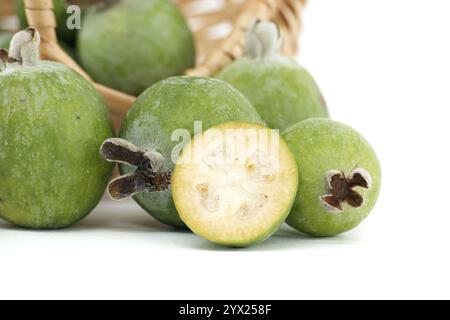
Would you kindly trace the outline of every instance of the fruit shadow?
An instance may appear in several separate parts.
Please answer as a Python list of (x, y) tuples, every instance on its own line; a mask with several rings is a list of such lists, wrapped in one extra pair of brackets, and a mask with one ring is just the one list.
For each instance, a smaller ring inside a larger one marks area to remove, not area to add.
[[(242, 248), (230, 248), (217, 245), (199, 237), (188, 230), (178, 229), (163, 224), (154, 219), (136, 204), (132, 201), (118, 203), (106, 200), (86, 218), (78, 223), (68, 228), (56, 230), (51, 230), (52, 233), (79, 233), (97, 231), (128, 233), (158, 233), (161, 238), (170, 238), (170, 246), (188, 249), (208, 251), (239, 252), (248, 252), (280, 250), (305, 249), (324, 246), (338, 246), (354, 244), (357, 240), (349, 234), (346, 234), (330, 238), (316, 238), (310, 237), (299, 232), (284, 224), (277, 232), (264, 242), (250, 247)], [(31, 230), (15, 226), (6, 222), (0, 221), (0, 230), (7, 230), (36, 233), (43, 232), (47, 232), (50, 230)]]
[(241, 248), (233, 248), (223, 247), (206, 241), (198, 242), (194, 248), (195, 249), (211, 251), (236, 252), (249, 252), (281, 250), (306, 249), (317, 247), (330, 246), (342, 246), (353, 245), (357, 240), (349, 234), (345, 234), (334, 237), (323, 237), (321, 238), (308, 236), (297, 231), (287, 225), (283, 225), (277, 232), (264, 242), (249, 247)]
[(77, 231), (95, 230), (98, 231), (131, 232), (140, 232), (144, 233), (153, 232), (176, 232), (178, 229), (164, 224), (153, 218), (133, 201), (129, 200), (122, 202), (115, 202), (111, 200), (104, 200), (102, 203), (92, 214), (82, 221), (70, 228), (70, 230)]
[(52, 230), (36, 230), (19, 227), (0, 220), (0, 229), (27, 232), (62, 232), (66, 233), (98, 231), (129, 232), (160, 232), (177, 231), (177, 229), (165, 225), (154, 219), (147, 213), (132, 201), (127, 201), (118, 203), (108, 200), (103, 200), (101, 204), (88, 216), (79, 222), (67, 228)]

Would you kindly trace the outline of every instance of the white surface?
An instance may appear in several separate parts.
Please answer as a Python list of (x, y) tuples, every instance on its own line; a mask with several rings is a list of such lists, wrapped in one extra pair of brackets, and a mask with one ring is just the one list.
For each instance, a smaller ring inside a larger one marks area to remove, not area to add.
[(0, 222), (0, 298), (225, 298), (450, 298), (450, 256), (450, 210), (447, 205), (449, 192), (450, 82), (449, 2), (445, 0), (420, 1), (416, 0), (313, 0), (305, 15), (301, 61), (316, 77), (325, 94), (334, 118), (349, 124), (362, 132), (378, 152), (384, 171), (384, 183), (378, 205), (369, 218), (357, 229), (339, 237), (327, 239), (309, 239), (286, 227), (265, 243), (248, 249), (234, 250), (219, 248), (185, 232), (174, 232), (154, 221), (135, 205), (126, 203), (114, 206), (107, 201), (87, 219), (75, 227), (64, 231), (50, 232), (24, 231)]

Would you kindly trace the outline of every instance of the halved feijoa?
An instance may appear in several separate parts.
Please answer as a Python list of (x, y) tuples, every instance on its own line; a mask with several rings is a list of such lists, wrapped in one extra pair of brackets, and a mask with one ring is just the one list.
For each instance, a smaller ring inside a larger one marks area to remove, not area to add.
[(291, 152), (276, 130), (271, 130), (256, 124), (237, 122), (229, 122), (211, 128), (195, 136), (184, 148), (175, 168), (172, 180), (172, 189), (175, 205), (183, 221), (195, 233), (213, 242), (223, 245), (238, 247), (244, 247), (265, 240), (284, 222), (292, 206), (297, 190), (298, 177), (297, 166)]

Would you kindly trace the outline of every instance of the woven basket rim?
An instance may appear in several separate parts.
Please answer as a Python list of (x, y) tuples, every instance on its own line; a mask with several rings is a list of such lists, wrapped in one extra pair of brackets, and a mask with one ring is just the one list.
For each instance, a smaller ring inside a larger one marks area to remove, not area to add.
[[(225, 38), (220, 46), (208, 53), (203, 62), (196, 65), (192, 70), (187, 70), (186, 74), (194, 76), (211, 76), (233, 60), (242, 56), (245, 33), (255, 20), (273, 20), (279, 24), (284, 32), (286, 45), (283, 49), (285, 54), (292, 55), (296, 52), (298, 37), (301, 25), (301, 11), (308, 0), (244, 0), (241, 5), (245, 8), (236, 16), (232, 32)], [(45, 0), (24, 0), (28, 24), (38, 29), (41, 34), (42, 41), (41, 46), (41, 57), (45, 59), (60, 62), (75, 70), (91, 82), (104, 98), (110, 110), (115, 127), (119, 128), (122, 120), (128, 110), (137, 98), (130, 95), (94, 82), (84, 70), (60, 48), (55, 30), (56, 20), (53, 11), (53, 1)], [(179, 6), (185, 5), (194, 0), (176, 0), (175, 4)], [(224, 0), (227, 4), (235, 2), (235, 0)]]

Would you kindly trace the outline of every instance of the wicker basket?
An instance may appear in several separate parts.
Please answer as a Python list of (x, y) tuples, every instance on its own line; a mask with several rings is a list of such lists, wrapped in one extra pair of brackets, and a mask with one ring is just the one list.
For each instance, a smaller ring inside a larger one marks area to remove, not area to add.
[(14, 10), (13, 1), (2, 1), (4, 0), (0, 1), (0, 12), (1, 16), (8, 16), (13, 14), (14, 12)]
[[(195, 36), (198, 57), (196, 67), (187, 71), (188, 75), (210, 76), (244, 53), (244, 41), (246, 32), (255, 20), (275, 20), (280, 27), (283, 37), (282, 52), (287, 55), (294, 55), (297, 50), (297, 44), (301, 23), (301, 12), (307, 0), (172, 0), (180, 9), (187, 18)], [(88, 74), (68, 56), (64, 52), (58, 45), (55, 31), (56, 21), (52, 10), (53, 0), (25, 0), (26, 12), (29, 24), (39, 30), (42, 38), (41, 53), (43, 59), (58, 61), (65, 64), (91, 80)], [(114, 125), (118, 128), (129, 107), (134, 103), (135, 97), (122, 93), (99, 84), (94, 83), (97, 90), (102, 94), (110, 108)], [(12, 12), (14, 0), (0, 0), (0, 13), (5, 15)], [(219, 36), (213, 31), (220, 25), (224, 29), (228, 26), (230, 30), (227, 34)]]

